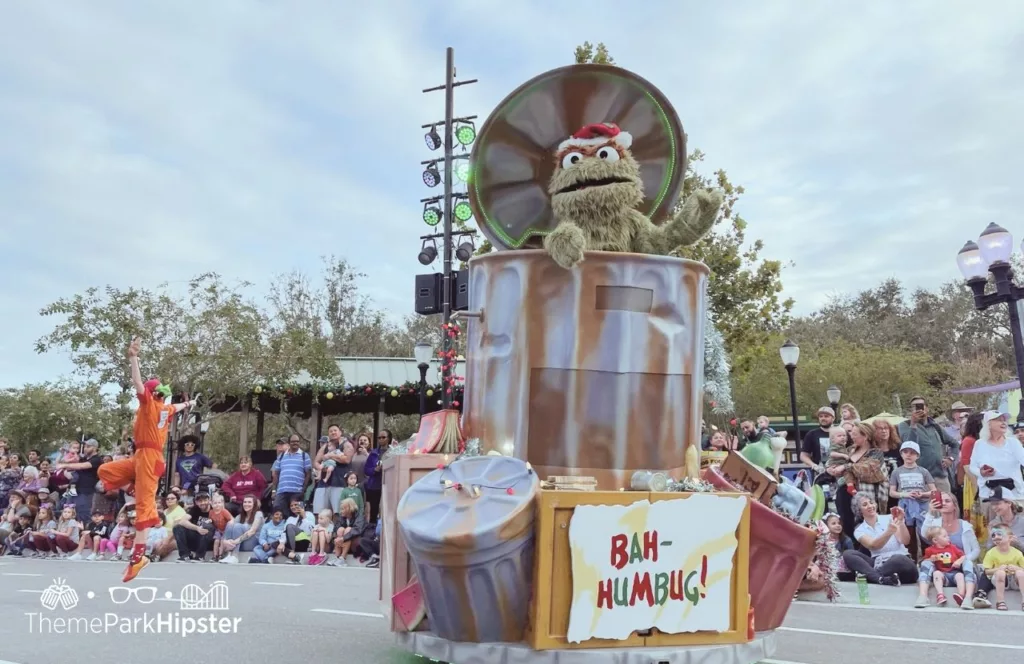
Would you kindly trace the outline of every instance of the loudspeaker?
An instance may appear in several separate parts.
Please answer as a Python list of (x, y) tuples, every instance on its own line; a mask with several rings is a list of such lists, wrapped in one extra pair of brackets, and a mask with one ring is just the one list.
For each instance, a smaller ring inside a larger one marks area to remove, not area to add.
[(428, 315), (442, 312), (443, 304), (443, 275), (438, 273), (416, 275), (415, 282), (415, 312), (422, 315)]
[(464, 311), (469, 309), (469, 297), (468, 270), (452, 271), (451, 289), (452, 287), (451, 297), (452, 311)]

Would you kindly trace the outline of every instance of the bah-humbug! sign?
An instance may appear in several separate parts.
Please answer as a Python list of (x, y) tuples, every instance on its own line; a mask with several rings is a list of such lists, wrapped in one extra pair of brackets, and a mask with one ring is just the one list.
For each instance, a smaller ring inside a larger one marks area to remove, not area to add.
[(655, 502), (642, 500), (627, 506), (577, 505), (569, 525), (573, 586), (567, 640), (574, 644), (593, 638), (622, 640), (634, 631), (655, 628), (667, 634), (703, 631), (723, 632), (729, 630), (732, 613), (731, 583), (738, 530), (747, 502), (745, 497), (694, 494), (689, 497)]

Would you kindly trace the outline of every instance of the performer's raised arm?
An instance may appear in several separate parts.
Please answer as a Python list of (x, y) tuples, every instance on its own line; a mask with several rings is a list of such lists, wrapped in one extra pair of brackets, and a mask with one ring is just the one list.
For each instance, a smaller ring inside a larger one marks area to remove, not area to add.
[(145, 394), (146, 392), (140, 369), (138, 356), (141, 345), (140, 339), (136, 336), (130, 344), (128, 351), (128, 355), (130, 366), (132, 382), (137, 394)]

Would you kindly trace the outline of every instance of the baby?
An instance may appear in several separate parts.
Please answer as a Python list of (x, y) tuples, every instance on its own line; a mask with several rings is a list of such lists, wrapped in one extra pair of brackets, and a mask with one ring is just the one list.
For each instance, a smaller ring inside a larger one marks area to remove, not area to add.
[(843, 476), (846, 483), (847, 491), (851, 494), (856, 491), (857, 485), (856, 477), (853, 473), (849, 463), (851, 459), (848, 446), (848, 437), (846, 431), (840, 427), (833, 427), (829, 429), (829, 452), (825, 467), (833, 467), (846, 464), (847, 468)]
[[(965, 579), (963, 568), (966, 558), (964, 552), (951, 543), (948, 532), (940, 527), (931, 527), (923, 534), (933, 543), (924, 550), (924, 560), (930, 560), (934, 565), (935, 570), (932, 575), (932, 580), (937, 593), (936, 602), (937, 607), (945, 605), (947, 600), (942, 588), (955, 586), (957, 591), (953, 597), (957, 604), (964, 608), (973, 608), (972, 602), (964, 603)], [(927, 591), (927, 585), (923, 588), (922, 597)]]
[[(328, 482), (337, 465), (335, 460), (326, 457), (321, 461), (322, 475), (322, 480), (325, 484)], [(337, 453), (339, 448), (339, 443), (336, 441), (328, 440), (326, 453), (329, 454)]]

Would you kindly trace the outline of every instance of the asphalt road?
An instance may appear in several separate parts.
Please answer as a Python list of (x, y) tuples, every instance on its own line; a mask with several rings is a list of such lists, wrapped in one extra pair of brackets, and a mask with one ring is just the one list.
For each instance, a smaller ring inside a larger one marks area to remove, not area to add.
[[(139, 596), (119, 597), (121, 563), (95, 563), (3, 558), (0, 567), (0, 664), (61, 664), (68, 661), (176, 664), (204, 661), (252, 662), (257, 661), (313, 662), (356, 661), (362, 664), (422, 664), (425, 660), (396, 651), (376, 599), (378, 576), (377, 570), (276, 565), (154, 564), (130, 587), (139, 589)], [(902, 664), (952, 664), (981, 657), (1017, 661), (1024, 655), (1024, 616), (1019, 611), (1005, 614), (988, 611), (918, 610), (895, 607), (830, 606), (799, 601), (791, 610), (785, 626), (778, 634), (779, 647), (772, 662), (811, 664), (853, 664), (897, 658)], [(185, 599), (200, 599), (217, 580), (225, 583), (227, 609), (182, 607), (182, 590), (191, 583), (203, 592), (185, 591)], [(219, 632), (182, 635), (182, 631), (199, 629), (202, 624)], [(156, 615), (177, 615), (181, 620), (158, 622)], [(162, 634), (145, 632), (162, 628)]]

